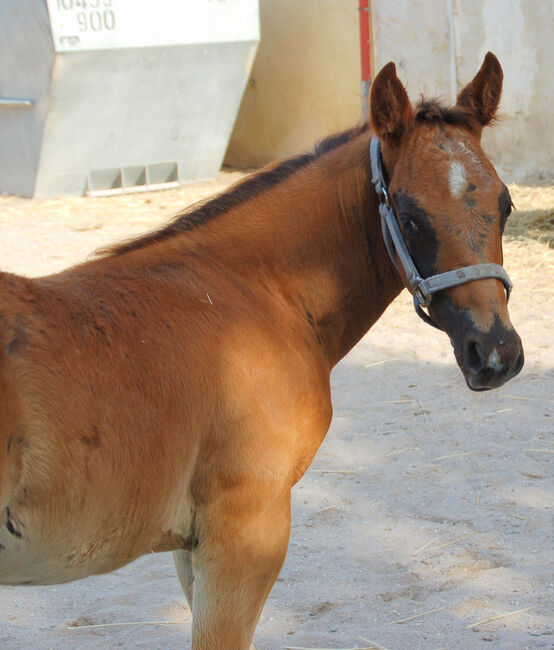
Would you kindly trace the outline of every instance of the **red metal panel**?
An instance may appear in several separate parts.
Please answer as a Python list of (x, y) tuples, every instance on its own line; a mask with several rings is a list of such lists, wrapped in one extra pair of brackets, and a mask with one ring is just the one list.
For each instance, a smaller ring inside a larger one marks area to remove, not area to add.
[(361, 77), (362, 81), (371, 81), (371, 67), (370, 44), (370, 10), (371, 12), (370, 0), (359, 0), (359, 8), (360, 43), (361, 61)]

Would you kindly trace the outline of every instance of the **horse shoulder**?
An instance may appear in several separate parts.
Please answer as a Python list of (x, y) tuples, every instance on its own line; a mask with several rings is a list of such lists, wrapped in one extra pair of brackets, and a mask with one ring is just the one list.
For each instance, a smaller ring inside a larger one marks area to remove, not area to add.
[[(324, 438), (330, 423), (332, 412), (330, 393), (330, 369), (308, 323), (299, 322), (294, 315), (268, 306), (264, 312), (258, 311), (256, 316), (227, 326), (221, 351), (218, 373), (223, 409), (204, 443), (204, 456), (210, 459), (204, 475), (212, 477), (220, 475), (224, 483), (247, 483), (253, 477), (260, 483), (275, 487), (276, 482), (290, 487), (304, 474)], [(200, 467), (196, 476), (203, 475)], [(202, 452), (198, 459), (202, 466)]]

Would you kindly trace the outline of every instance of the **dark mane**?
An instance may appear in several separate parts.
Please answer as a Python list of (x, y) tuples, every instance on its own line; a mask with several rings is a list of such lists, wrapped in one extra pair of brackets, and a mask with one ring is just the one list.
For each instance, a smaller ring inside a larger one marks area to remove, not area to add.
[(272, 167), (260, 171), (239, 182), (223, 193), (202, 203), (192, 205), (176, 216), (173, 221), (156, 231), (137, 238), (102, 249), (96, 254), (100, 256), (116, 255), (139, 249), (151, 244), (168, 239), (176, 235), (193, 229), (227, 212), (233, 208), (279, 184), (300, 169), (307, 166), (329, 152), (349, 142), (368, 129), (368, 124), (363, 124), (340, 133), (332, 135), (317, 143), (312, 152), (302, 154), (285, 160)]
[(455, 125), (464, 127), (471, 131), (475, 131), (478, 124), (478, 119), (474, 112), (469, 108), (458, 106), (444, 106), (437, 98), (432, 99), (422, 99), (415, 108), (415, 118), (416, 122), (425, 122), (429, 123), (436, 122), (440, 122), (451, 125)]

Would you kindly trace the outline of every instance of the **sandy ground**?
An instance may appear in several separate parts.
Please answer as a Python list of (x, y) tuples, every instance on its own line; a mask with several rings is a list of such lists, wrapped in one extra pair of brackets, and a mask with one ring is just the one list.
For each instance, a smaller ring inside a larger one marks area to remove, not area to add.
[[(526, 365), (520, 376), (496, 392), (475, 394), (467, 390), (445, 335), (423, 324), (414, 314), (406, 291), (333, 374), (335, 420), (312, 466), (293, 492), (293, 525), (287, 561), (265, 607), (255, 638), (257, 649), (306, 648), (384, 648), (390, 650), (503, 649), (554, 648), (552, 545), (554, 346), (554, 252), (548, 245), (553, 231), (543, 227), (554, 211), (554, 188), (510, 188), (520, 211), (514, 215), (505, 243), (505, 267), (515, 283), (510, 312), (526, 349)], [(51, 648), (188, 648), (191, 617), (168, 554), (146, 556), (117, 572), (61, 586), (22, 588), (0, 587), (0, 647), (36, 650)], [(239, 174), (222, 174), (216, 182), (160, 193), (107, 198), (36, 200), (0, 197), (0, 268), (33, 276), (53, 272), (79, 261), (101, 245), (156, 227), (185, 205), (224, 187)], [(539, 214), (543, 228), (528, 227), (525, 218)]]

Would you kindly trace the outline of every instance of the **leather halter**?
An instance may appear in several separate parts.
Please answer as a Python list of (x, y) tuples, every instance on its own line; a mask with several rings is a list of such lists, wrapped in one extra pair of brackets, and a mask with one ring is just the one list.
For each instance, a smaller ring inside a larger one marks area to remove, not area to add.
[(427, 323), (441, 330), (444, 329), (434, 321), (430, 315), (423, 311), (422, 307), (429, 307), (434, 294), (445, 289), (478, 280), (489, 278), (496, 278), (502, 281), (505, 288), (508, 301), (512, 287), (512, 282), (503, 267), (494, 263), (482, 263), (468, 266), (423, 278), (419, 273), (405, 243), (402, 233), (388, 194), (381, 159), (380, 141), (377, 137), (373, 136), (370, 143), (370, 154), (372, 174), (372, 178), (379, 200), (379, 208), (383, 237), (390, 259), (398, 271), (400, 262), (412, 294), (416, 313)]

